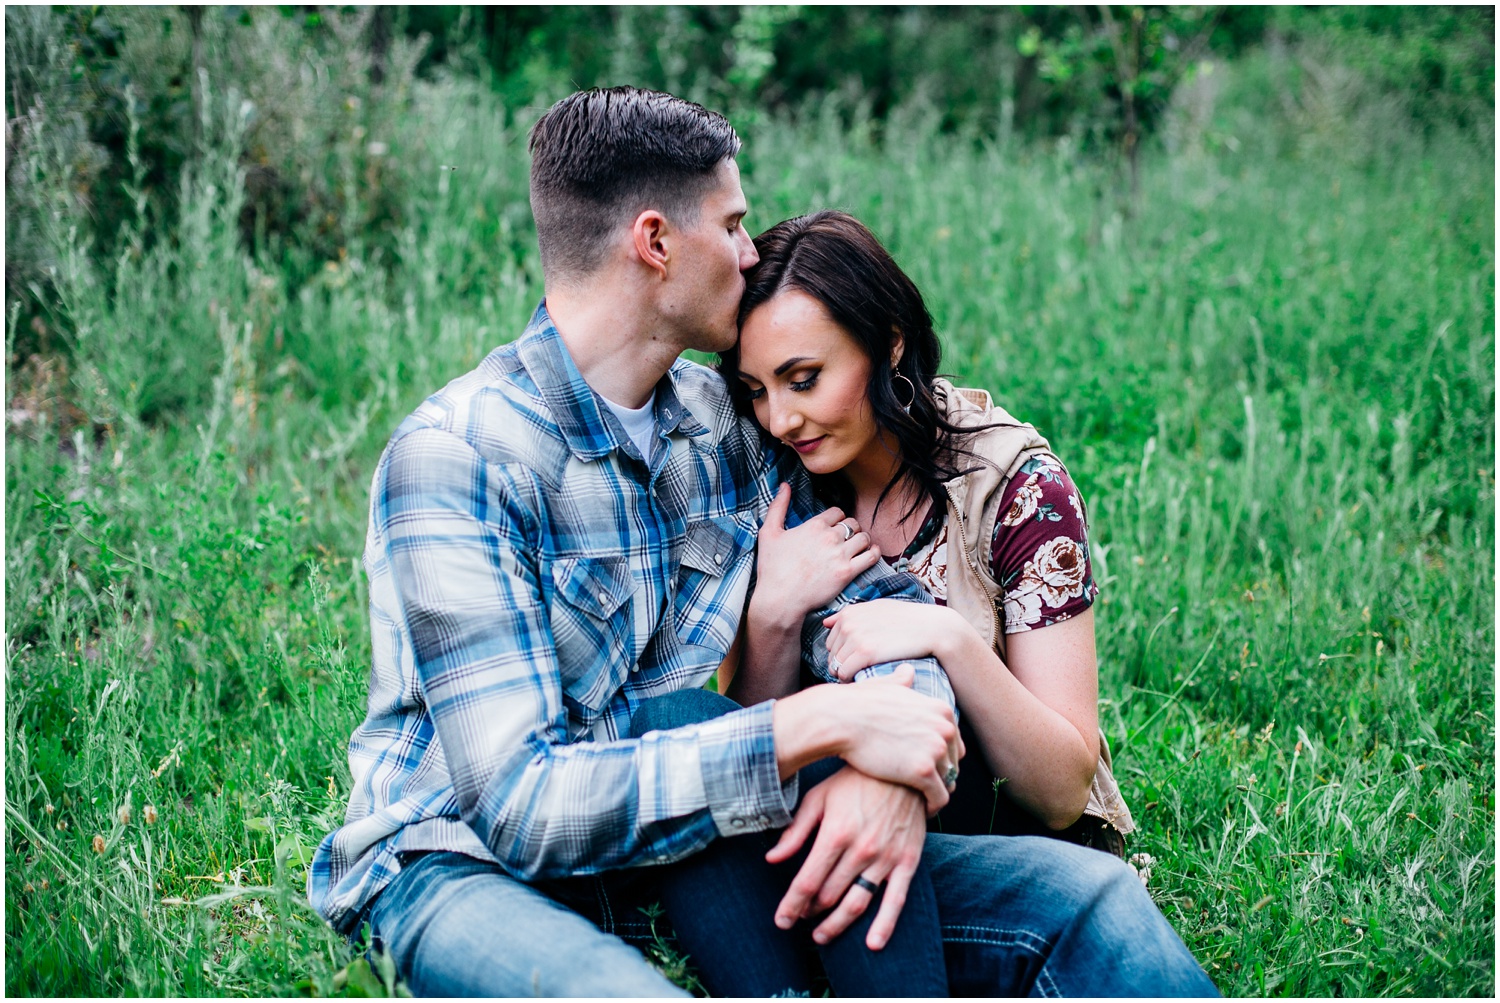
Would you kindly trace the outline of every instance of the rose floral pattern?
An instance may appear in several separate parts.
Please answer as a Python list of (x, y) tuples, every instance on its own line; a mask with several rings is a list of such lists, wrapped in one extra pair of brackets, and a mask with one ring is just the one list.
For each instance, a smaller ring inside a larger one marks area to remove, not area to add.
[(1020, 526), (1035, 515), (1042, 497), (1042, 487), (1037, 483), (1028, 479), (1017, 491), (1000, 519), (1000, 525), (1008, 528)]
[(1089, 608), (1098, 594), (1090, 563), (1084, 510), (1080, 494), (1062, 464), (1048, 453), (1025, 462), (1007, 487), (992, 543), (991, 571), (1003, 589), (1004, 632), (1013, 633), (1039, 628), (1069, 619)]
[(1078, 542), (1066, 536), (1059, 536), (1045, 543), (1037, 550), (1034, 560), (1025, 566), (1015, 591), (1039, 594), (1046, 608), (1059, 608), (1070, 599), (1082, 594), (1087, 558)]
[[(992, 543), (991, 574), (1003, 587), (1004, 633), (1016, 633), (1065, 621), (1089, 608), (1099, 592), (1091, 574), (1084, 507), (1080, 495), (1063, 465), (1048, 453), (1028, 460), (1004, 489)], [(949, 562), (948, 531), (944, 507), (935, 507), (895, 567), (915, 575), (938, 603), (946, 603), (946, 579)]]

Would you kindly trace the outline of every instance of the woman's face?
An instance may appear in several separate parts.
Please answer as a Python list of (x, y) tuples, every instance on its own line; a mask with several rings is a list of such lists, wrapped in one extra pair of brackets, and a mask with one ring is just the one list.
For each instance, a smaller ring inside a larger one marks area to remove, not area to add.
[(872, 364), (853, 338), (831, 318), (819, 300), (801, 291), (787, 289), (751, 312), (741, 329), (739, 345), (739, 376), (751, 395), (756, 419), (768, 432), (797, 451), (805, 467), (814, 474), (830, 474), (855, 464), (875, 462), (888, 467), (892, 454), (882, 443), (866, 393)]

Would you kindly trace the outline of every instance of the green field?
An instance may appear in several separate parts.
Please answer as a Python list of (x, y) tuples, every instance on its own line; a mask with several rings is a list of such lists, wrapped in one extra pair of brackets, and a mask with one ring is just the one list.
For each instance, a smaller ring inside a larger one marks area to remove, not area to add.
[[(738, 119), (751, 232), (814, 207), (841, 206), (871, 225), (924, 290), (945, 342), (944, 368), (1043, 429), (1089, 499), (1098, 583), (1102, 717), (1139, 828), (1128, 850), (1152, 855), (1149, 891), (1226, 995), (1490, 995), (1494, 994), (1495, 455), (1494, 138), (1296, 108), (1275, 119), (1251, 98), (1276, 69), (1268, 56), (1223, 69), (1210, 113), (1183, 113), (1143, 155), (1139, 193), (1075, 145), (937, 134), (916, 105), (877, 124), (857, 113)], [(184, 174), (175, 239), (159, 238), (150, 217), (114, 235), (104, 264), (89, 255), (87, 217), (40, 219), (54, 247), (59, 305), (24, 329), (17, 308), (8, 308), (6, 496), (6, 993), (14, 995), (264, 995), (378, 988), (306, 906), (302, 891), (310, 848), (341, 819), (349, 784), (344, 745), (362, 713), (369, 654), (361, 557), (369, 478), (386, 436), (419, 400), (519, 333), (541, 292), (525, 189), (527, 113), (508, 114), (481, 84), (442, 78), (413, 84), (403, 117), (383, 124), (385, 183), (344, 188), (350, 233), (379, 206), (389, 225), (323, 255), (292, 245), (249, 255), (240, 236), (239, 96), (211, 94), (203, 148)], [(49, 341), (67, 350), (23, 356), (15, 346)]]

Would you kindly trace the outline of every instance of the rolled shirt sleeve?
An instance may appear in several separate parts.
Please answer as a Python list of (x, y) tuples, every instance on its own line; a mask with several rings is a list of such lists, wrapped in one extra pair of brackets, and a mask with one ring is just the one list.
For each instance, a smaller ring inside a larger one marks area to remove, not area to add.
[[(895, 598), (907, 601), (932, 603), (931, 598), (913, 577), (892, 569), (882, 561), (863, 574), (833, 603), (809, 615), (804, 621), (802, 636), (802, 657), (817, 677), (832, 682), (839, 681), (829, 664), (826, 642), (829, 631), (822, 623), (825, 618), (852, 603), (881, 598)], [(946, 674), (936, 659), (925, 657), (876, 663), (855, 674), (854, 681), (859, 682), (893, 673), (900, 664), (910, 664), (915, 672), (913, 690), (943, 701), (957, 714), (956, 697)]]

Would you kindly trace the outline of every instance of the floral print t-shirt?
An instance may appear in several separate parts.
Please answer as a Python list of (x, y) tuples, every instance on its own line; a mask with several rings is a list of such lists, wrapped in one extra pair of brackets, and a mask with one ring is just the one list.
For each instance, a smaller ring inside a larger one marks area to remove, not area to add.
[[(1003, 631), (1009, 634), (1052, 625), (1084, 612), (1099, 594), (1091, 570), (1084, 513), (1079, 491), (1059, 460), (1047, 453), (1029, 459), (1004, 488), (991, 546), (991, 575), (1003, 588)], [(946, 577), (949, 555), (946, 508), (935, 506), (896, 566), (916, 576), (939, 603), (946, 603)], [(955, 546), (952, 556), (956, 561), (964, 558)]]

